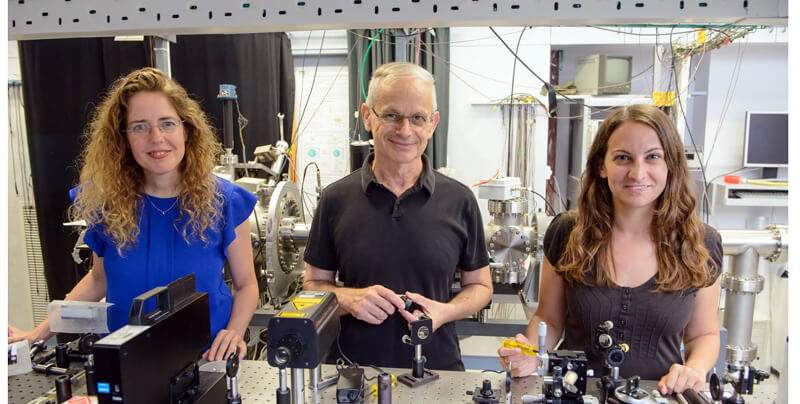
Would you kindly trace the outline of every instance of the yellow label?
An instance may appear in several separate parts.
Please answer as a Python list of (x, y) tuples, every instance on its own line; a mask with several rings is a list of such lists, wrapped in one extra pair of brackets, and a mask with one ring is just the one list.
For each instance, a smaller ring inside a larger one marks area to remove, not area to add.
[(675, 102), (676, 93), (674, 91), (666, 92), (658, 92), (654, 91), (652, 94), (653, 104), (658, 107), (673, 106)]
[(525, 343), (520, 342), (509, 338), (503, 339), (502, 346), (505, 348), (513, 349), (514, 348), (519, 348), (523, 354), (535, 357), (538, 351), (533, 345)]
[(297, 310), (301, 310), (321, 303), (324, 299), (320, 297), (296, 297), (291, 300), (293, 304)]
[(282, 311), (276, 315), (276, 317), (287, 318), (302, 318), (306, 317), (306, 313), (302, 312), (288, 311)]
[(701, 45), (705, 43), (707, 39), (707, 30), (703, 29), (696, 32), (696, 45)]

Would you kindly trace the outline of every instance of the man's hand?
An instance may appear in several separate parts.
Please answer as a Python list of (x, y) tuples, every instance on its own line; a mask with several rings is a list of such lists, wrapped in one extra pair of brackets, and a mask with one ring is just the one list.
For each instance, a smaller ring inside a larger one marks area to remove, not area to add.
[(358, 319), (374, 325), (380, 324), (398, 309), (404, 307), (404, 302), (396, 293), (389, 289), (380, 285), (374, 285), (369, 287), (360, 289), (343, 289), (337, 292), (337, 297), (341, 306), (344, 310)]
[[(526, 377), (536, 374), (536, 370), (538, 366), (538, 359), (527, 355), (523, 354), (519, 348), (508, 348), (500, 347), (498, 350), (499, 360), (503, 368), (511, 371), (513, 377)], [(519, 342), (530, 343), (528, 339), (523, 334), (517, 334), (515, 339)]]
[(239, 333), (233, 330), (225, 329), (221, 329), (218, 333), (208, 351), (203, 354), (203, 358), (209, 361), (214, 361), (225, 360), (232, 354), (238, 351), (239, 356), (242, 357), (247, 354), (247, 346)]
[(450, 314), (454, 311), (449, 303), (444, 303), (430, 299), (417, 293), (409, 292), (404, 293), (408, 298), (422, 307), (423, 311), (415, 310), (411, 312), (406, 311), (402, 305), (399, 311), (402, 316), (410, 323), (419, 319), (420, 314), (424, 314), (432, 320), (433, 332), (435, 332), (441, 326), (449, 321)]
[(680, 393), (689, 388), (699, 391), (704, 389), (705, 385), (705, 375), (691, 367), (679, 364), (673, 364), (670, 368), (669, 372), (661, 378), (658, 384), (659, 392), (663, 395), (676, 393)]

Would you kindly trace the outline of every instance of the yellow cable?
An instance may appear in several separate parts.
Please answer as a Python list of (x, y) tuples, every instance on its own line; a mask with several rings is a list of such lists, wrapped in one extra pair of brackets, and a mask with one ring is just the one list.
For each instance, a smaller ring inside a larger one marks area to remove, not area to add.
[(759, 179), (748, 179), (747, 182), (749, 184), (761, 185), (766, 186), (788, 186), (788, 181), (771, 180)]

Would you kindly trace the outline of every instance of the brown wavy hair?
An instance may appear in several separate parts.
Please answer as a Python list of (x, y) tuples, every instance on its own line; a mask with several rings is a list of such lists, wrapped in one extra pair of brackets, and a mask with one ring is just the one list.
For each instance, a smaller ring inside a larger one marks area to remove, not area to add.
[(153, 68), (142, 68), (120, 78), (113, 84), (103, 100), (96, 109), (85, 134), (83, 151), (79, 159), (80, 173), (78, 192), (69, 213), (72, 220), (85, 220), (90, 227), (102, 224), (106, 233), (116, 245), (118, 252), (122, 255), (127, 248), (134, 246), (139, 234), (139, 219), (143, 200), (144, 172), (134, 158), (123, 130), (126, 126), (130, 97), (139, 92), (159, 92), (165, 95), (178, 114), (186, 134), (185, 155), (179, 166), (181, 177), (178, 189), (179, 218), (186, 218), (185, 224), (179, 229), (185, 241), (190, 242), (190, 234), (203, 242), (208, 243), (207, 230), (217, 231), (221, 214), (222, 198), (218, 191), (216, 177), (211, 174), (216, 158), (222, 150), (214, 131), (198, 102), (192, 99), (183, 87), (160, 71)]
[[(577, 210), (569, 213), (576, 223), (555, 269), (567, 282), (612, 287), (611, 276), (611, 237), (614, 215), (612, 196), (607, 180), (599, 175), (605, 159), (609, 139), (616, 129), (626, 122), (632, 121), (647, 125), (656, 132), (663, 148), (668, 172), (665, 189), (657, 199), (651, 226), (651, 234), (656, 246), (658, 269), (656, 277), (657, 290), (661, 292), (671, 292), (693, 287), (705, 287), (711, 279), (709, 253), (704, 243), (705, 227), (695, 210), (697, 202), (692, 189), (682, 142), (674, 125), (667, 115), (655, 106), (643, 105), (634, 105), (614, 110), (600, 126), (591, 147), (583, 176)], [(592, 283), (587, 279), (594, 269), (595, 275)]]

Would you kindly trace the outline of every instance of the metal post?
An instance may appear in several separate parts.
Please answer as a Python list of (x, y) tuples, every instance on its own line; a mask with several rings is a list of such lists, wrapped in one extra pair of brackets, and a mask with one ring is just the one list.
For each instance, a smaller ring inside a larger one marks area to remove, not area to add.
[(754, 360), (757, 353), (757, 347), (751, 343), (753, 317), (756, 295), (763, 287), (764, 280), (757, 272), (759, 255), (754, 248), (749, 248), (740, 254), (731, 257), (731, 272), (724, 274), (722, 282), (725, 289), (725, 311), (723, 323), (728, 332), (728, 344), (726, 348), (726, 362), (729, 364), (747, 366)]
[(319, 365), (313, 369), (309, 369), (310, 377), (310, 384), (309, 386), (312, 391), (316, 391), (319, 390), (319, 385), (321, 377), (321, 365)]
[(292, 385), (291, 389), (292, 399), (292, 404), (304, 404), (304, 374), (302, 368), (291, 368), (291, 381)]
[(153, 50), (155, 57), (155, 67), (163, 72), (168, 76), (171, 77), (170, 50), (170, 41), (166, 38), (155, 36), (154, 39), (155, 41)]

